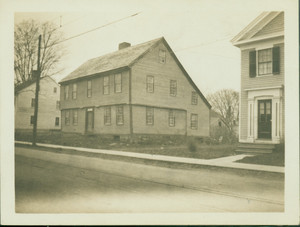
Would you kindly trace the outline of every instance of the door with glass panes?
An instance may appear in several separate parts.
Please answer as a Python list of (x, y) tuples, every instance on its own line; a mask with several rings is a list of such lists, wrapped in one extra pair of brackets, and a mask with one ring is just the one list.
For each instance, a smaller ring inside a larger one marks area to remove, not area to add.
[(259, 100), (258, 103), (258, 139), (271, 139), (272, 135), (271, 130), (272, 132), (272, 100), (268, 99), (269, 100)]

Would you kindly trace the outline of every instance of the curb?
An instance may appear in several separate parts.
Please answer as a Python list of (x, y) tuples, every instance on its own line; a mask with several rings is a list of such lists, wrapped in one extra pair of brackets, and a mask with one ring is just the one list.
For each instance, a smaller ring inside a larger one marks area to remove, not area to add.
[[(36, 145), (41, 147), (58, 149), (75, 150), (81, 152), (108, 155), (123, 157), (141, 159), (155, 161), (159, 161), (173, 163), (188, 164), (192, 165), (213, 167), (235, 169), (253, 171), (277, 173), (284, 174), (284, 167), (272, 166), (251, 164), (237, 163), (230, 162), (224, 163), (216, 163), (215, 159), (210, 160), (196, 159), (180, 157), (159, 155), (155, 155), (139, 153), (119, 151), (87, 148), (56, 145), (49, 144), (37, 143)], [(15, 141), (15, 144), (31, 145), (31, 142)]]

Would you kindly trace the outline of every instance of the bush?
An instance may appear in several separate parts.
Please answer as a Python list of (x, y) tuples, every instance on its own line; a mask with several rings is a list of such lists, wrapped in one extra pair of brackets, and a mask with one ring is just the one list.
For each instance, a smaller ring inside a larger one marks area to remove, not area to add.
[(197, 144), (195, 140), (194, 139), (190, 139), (188, 142), (188, 150), (191, 152), (196, 152), (197, 150)]
[(211, 136), (212, 140), (213, 140), (218, 143), (227, 143), (232, 144), (237, 142), (238, 140), (238, 138), (235, 132), (231, 131), (226, 127), (225, 126), (221, 127), (220, 126), (216, 126), (211, 128)]

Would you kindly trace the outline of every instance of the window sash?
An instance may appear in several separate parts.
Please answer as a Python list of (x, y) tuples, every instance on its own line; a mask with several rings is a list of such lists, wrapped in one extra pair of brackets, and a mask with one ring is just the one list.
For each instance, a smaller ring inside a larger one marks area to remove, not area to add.
[(77, 125), (78, 123), (78, 111), (77, 110), (73, 110), (73, 125)]
[(114, 75), (115, 93), (121, 93), (122, 91), (122, 78), (121, 73), (117, 74)]
[(123, 125), (124, 123), (124, 119), (123, 106), (117, 106), (116, 113), (116, 124), (119, 125)]
[(150, 107), (147, 107), (146, 110), (146, 124), (149, 125), (153, 125), (154, 123), (154, 108)]
[(177, 94), (177, 81), (175, 80), (171, 80), (170, 83), (170, 95), (172, 96), (176, 96)]
[(64, 98), (66, 101), (69, 97), (69, 85), (66, 85), (64, 91)]
[(87, 83), (87, 97), (91, 97), (92, 95), (92, 85), (91, 80), (88, 80)]
[(35, 98), (32, 98), (31, 101), (31, 107), (35, 107)]
[(109, 94), (109, 76), (105, 76), (103, 80), (103, 94)]
[(55, 120), (55, 126), (59, 126), (59, 117), (56, 117)]
[(268, 48), (270, 49), (259, 50), (258, 53), (258, 75), (272, 74), (272, 48)]
[(105, 108), (104, 119), (104, 124), (106, 125), (110, 125), (111, 123), (111, 107), (107, 107)]
[(70, 121), (69, 116), (70, 118), (70, 113), (71, 112), (67, 111), (65, 113), (65, 125), (69, 125)]
[(175, 115), (174, 111), (170, 110), (169, 113), (169, 125), (170, 127), (174, 127), (175, 125)]
[(191, 102), (193, 105), (197, 105), (198, 99), (197, 93), (194, 91), (192, 91), (192, 98)]
[(159, 50), (159, 62), (161, 63), (165, 63), (166, 61), (166, 51), (164, 50)]
[(34, 118), (33, 114), (30, 118), (30, 124), (33, 125), (34, 123)]
[(146, 88), (148, 93), (153, 93), (154, 91), (154, 77), (152, 76), (147, 76), (147, 80), (146, 78), (147, 82), (147, 87)]
[(60, 108), (60, 101), (58, 101), (60, 100), (56, 101), (56, 109), (59, 110)]
[(77, 84), (73, 84), (72, 93), (72, 98), (75, 99), (77, 98)]
[(196, 114), (191, 114), (191, 129), (198, 129), (198, 115)]

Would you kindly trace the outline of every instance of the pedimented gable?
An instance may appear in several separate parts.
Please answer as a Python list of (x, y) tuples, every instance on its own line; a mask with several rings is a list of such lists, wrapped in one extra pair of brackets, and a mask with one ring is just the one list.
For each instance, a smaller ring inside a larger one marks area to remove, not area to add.
[(256, 41), (262, 39), (271, 38), (284, 35), (284, 12), (277, 12), (274, 11), (270, 12), (264, 12), (261, 14), (256, 18), (246, 27), (237, 35), (231, 40), (232, 44), (238, 46), (249, 42)]
[(266, 25), (253, 36), (253, 37), (257, 37), (270, 34), (279, 32), (283, 32), (284, 30), (284, 13), (282, 12), (273, 19)]

